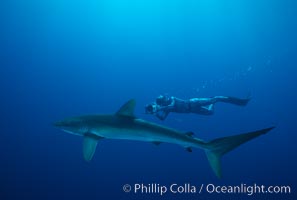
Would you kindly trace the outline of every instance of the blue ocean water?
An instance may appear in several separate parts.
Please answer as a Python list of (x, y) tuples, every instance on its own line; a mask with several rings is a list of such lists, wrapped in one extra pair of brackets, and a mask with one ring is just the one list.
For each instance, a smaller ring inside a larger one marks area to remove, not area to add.
[[(0, 1), (0, 70), (1, 104), (0, 177), (0, 199), (152, 199), (296, 199), (296, 113), (296, 67), (297, 40), (296, 1), (290, 0), (283, 1), (271, 0), (256, 1), (238, 0), (89, 0), (53, 0), (49, 1), (25, 0)], [(88, 163), (82, 159), (82, 138), (65, 133), (53, 127), (52, 123), (66, 117), (94, 113), (112, 113), (117, 111), (121, 105), (131, 98), (135, 98), (137, 102), (135, 113), (138, 117), (184, 131), (193, 131), (197, 137), (206, 140), (276, 126), (271, 132), (252, 141), (227, 154), (222, 160), (223, 178), (219, 180), (211, 170), (203, 151), (196, 149), (189, 153), (179, 146), (164, 144), (157, 146), (142, 142), (101, 140), (93, 160)], [(215, 114), (211, 116), (188, 114), (170, 114), (164, 122), (144, 113), (144, 106), (152, 101), (160, 94), (166, 93), (182, 98), (205, 97), (224, 95), (243, 97), (251, 94), (252, 100), (245, 108), (222, 103), (215, 105)], [(143, 194), (125, 193), (122, 188), (126, 183), (132, 185), (138, 183), (168, 185), (175, 183), (180, 185), (189, 184), (198, 186), (202, 184), (227, 185), (253, 184), (278, 186), (287, 185), (291, 187), (291, 194), (210, 194), (205, 191), (200, 194)]]

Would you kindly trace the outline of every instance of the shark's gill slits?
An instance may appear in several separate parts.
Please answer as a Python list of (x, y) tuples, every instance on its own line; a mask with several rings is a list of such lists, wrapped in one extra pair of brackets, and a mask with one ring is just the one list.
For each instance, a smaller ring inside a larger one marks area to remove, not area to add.
[(84, 133), (88, 132), (88, 127), (87, 126), (84, 126), (80, 127), (79, 131), (82, 133)]

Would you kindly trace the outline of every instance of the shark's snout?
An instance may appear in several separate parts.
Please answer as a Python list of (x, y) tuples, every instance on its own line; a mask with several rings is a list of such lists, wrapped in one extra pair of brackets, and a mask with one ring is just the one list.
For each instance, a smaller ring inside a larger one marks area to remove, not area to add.
[(52, 125), (55, 126), (59, 126), (59, 122), (53, 122)]
[(61, 121), (56, 121), (58, 122), (54, 122), (52, 125), (56, 127), (62, 127), (66, 126), (65, 122)]

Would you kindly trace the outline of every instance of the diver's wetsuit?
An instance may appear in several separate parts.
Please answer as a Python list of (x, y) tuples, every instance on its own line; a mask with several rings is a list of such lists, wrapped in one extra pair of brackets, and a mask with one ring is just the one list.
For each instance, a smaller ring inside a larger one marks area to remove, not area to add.
[(166, 106), (158, 105), (156, 115), (159, 119), (163, 120), (167, 117), (170, 112), (183, 113), (193, 113), (205, 115), (212, 115), (214, 112), (214, 104), (218, 102), (221, 102), (228, 103), (241, 106), (246, 106), (250, 99), (251, 98), (243, 99), (233, 97), (221, 96), (214, 96), (216, 97), (206, 98), (194, 98), (187, 100), (183, 100), (175, 97), (171, 97), (169, 98), (170, 104)]

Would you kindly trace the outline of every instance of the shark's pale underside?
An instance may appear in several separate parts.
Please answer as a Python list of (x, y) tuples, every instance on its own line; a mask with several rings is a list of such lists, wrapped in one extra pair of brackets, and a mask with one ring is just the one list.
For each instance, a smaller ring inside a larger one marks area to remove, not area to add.
[(134, 115), (135, 100), (132, 99), (123, 105), (116, 114), (106, 115), (89, 115), (67, 118), (54, 124), (57, 127), (65, 131), (66, 132), (84, 137), (83, 152), (85, 160), (90, 161), (94, 154), (98, 141), (105, 138), (108, 139), (120, 139), (142, 141), (151, 142), (155, 144), (166, 143), (170, 143), (179, 145), (185, 148), (189, 151), (193, 150), (190, 148), (199, 148), (205, 151), (209, 162), (217, 177), (221, 177), (221, 157), (226, 153), (246, 142), (270, 131), (273, 127), (242, 134), (220, 138), (207, 142), (193, 136), (193, 132), (181, 132), (177, 130), (137, 118)]

